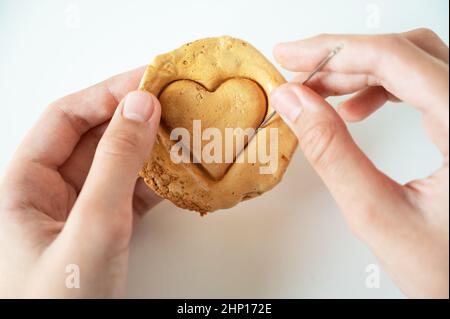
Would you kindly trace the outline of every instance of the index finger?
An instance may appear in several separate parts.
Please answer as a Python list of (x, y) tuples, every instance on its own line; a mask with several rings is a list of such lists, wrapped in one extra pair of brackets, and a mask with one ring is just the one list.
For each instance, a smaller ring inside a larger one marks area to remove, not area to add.
[(70, 155), (83, 134), (89, 130), (109, 120), (112, 116), (121, 99), (129, 92), (137, 88), (144, 71), (146, 67), (139, 68), (117, 75), (83, 90), (64, 97), (50, 104), (45, 110), (38, 121), (25, 137), (15, 155), (20, 159), (30, 160), (52, 168), (56, 168), (63, 164)]
[(325, 34), (308, 39), (294, 42), (279, 44), (274, 51), (275, 58), (282, 66), (292, 71), (311, 71), (323, 57), (327, 55), (336, 46), (340, 45), (344, 48), (324, 67), (324, 71), (352, 74), (365, 74), (397, 97), (421, 109), (425, 112), (430, 112), (430, 107), (442, 110), (449, 109), (442, 96), (446, 93), (448, 102), (448, 66), (442, 61), (429, 54), (400, 34), (382, 35), (331, 35)]

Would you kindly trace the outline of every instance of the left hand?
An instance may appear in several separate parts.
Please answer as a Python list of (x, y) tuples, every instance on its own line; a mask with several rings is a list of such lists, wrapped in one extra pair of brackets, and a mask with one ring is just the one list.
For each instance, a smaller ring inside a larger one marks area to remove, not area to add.
[[(302, 82), (317, 63), (317, 58), (324, 56), (338, 45), (343, 45), (343, 50), (324, 67), (322, 71), (309, 81), (307, 86), (290, 83), (282, 85), (272, 93), (271, 103), (297, 136), (301, 150), (327, 186), (346, 219), (351, 230), (369, 246), (398, 286), (408, 296), (416, 298), (448, 298), (449, 292), (449, 85), (449, 49), (433, 31), (425, 29), (420, 29), (398, 34), (374, 35), (322, 35), (307, 39), (278, 45), (274, 51), (277, 61), (290, 70), (301, 72), (295, 80)], [(443, 159), (442, 166), (428, 178), (415, 179), (402, 186), (379, 170), (355, 143), (344, 122), (364, 120), (389, 100), (404, 101), (422, 112), (425, 128), (431, 140), (441, 152)], [(357, 93), (344, 101), (336, 111), (324, 98), (335, 95), (345, 95)]]
[[(137, 180), (137, 174), (152, 149), (160, 118), (160, 105), (157, 99), (149, 93), (141, 91), (130, 92), (136, 88), (143, 73), (144, 67), (116, 76), (89, 88), (63, 98), (49, 105), (37, 123), (27, 135), (15, 154), (0, 183), (0, 297), (119, 297), (124, 295), (126, 284), (129, 246), (134, 221), (158, 202), (159, 198), (146, 187), (141, 179)], [(79, 289), (67, 287), (66, 282), (74, 268), (79, 270)]]

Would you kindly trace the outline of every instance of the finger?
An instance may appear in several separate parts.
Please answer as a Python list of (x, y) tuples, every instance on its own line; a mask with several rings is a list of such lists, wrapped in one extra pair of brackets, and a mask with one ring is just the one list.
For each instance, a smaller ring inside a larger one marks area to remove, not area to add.
[(83, 135), (70, 156), (59, 169), (59, 171), (64, 180), (71, 185), (77, 194), (80, 192), (90, 169), (98, 143), (103, 135), (109, 123), (110, 122), (106, 122), (94, 128), (93, 128)]
[[(329, 72), (320, 72), (308, 81), (308, 86), (323, 96), (342, 95), (352, 93), (363, 89), (365, 85), (367, 86), (380, 85), (375, 78), (371, 78), (370, 75), (362, 74), (355, 75), (351, 74), (344, 74)], [(431, 55), (447, 64), (449, 61), (449, 50), (445, 43), (431, 30), (425, 28), (421, 28), (399, 34), (412, 43)], [(303, 72), (295, 77), (293, 82), (301, 83), (311, 72)]]
[(157, 99), (149, 93), (144, 91), (133, 91), (126, 96), (117, 109), (108, 127), (98, 145), (92, 165), (83, 187), (67, 223), (72, 230), (96, 241), (100, 241), (101, 245), (111, 244), (126, 245), (130, 235), (133, 220), (132, 215), (132, 203), (138, 172), (152, 149), (160, 119), (160, 105)]
[(82, 135), (90, 129), (99, 125), (110, 119), (120, 100), (131, 90), (136, 89), (144, 71), (143, 67), (118, 75), (86, 89), (58, 100), (48, 106), (36, 124), (28, 133), (18, 149), (16, 154), (17, 158), (35, 162), (54, 168), (58, 167), (64, 163), (70, 155)]
[(337, 109), (340, 116), (346, 121), (353, 122), (360, 121), (368, 117), (382, 106), (388, 101), (399, 101), (395, 97), (390, 94), (382, 87), (378, 86), (368, 87), (360, 91), (340, 104)]
[[(333, 49), (337, 46), (349, 42), (367, 44), (366, 49), (373, 49), (371, 43), (378, 42), (388, 42), (391, 40), (398, 40), (402, 38), (421, 49), (432, 56), (448, 64), (449, 50), (447, 46), (432, 30), (422, 28), (398, 34), (372, 35), (338, 35), (324, 34), (298, 41), (281, 43), (274, 47), (274, 55), (278, 62), (287, 68), (292, 68), (293, 71), (301, 71), (314, 69), (320, 61), (321, 56), (325, 56)], [(368, 57), (364, 56), (354, 60), (349, 71), (354, 72), (358, 62), (365, 61), (375, 58), (373, 55), (378, 53), (372, 51), (372, 55)], [(327, 40), (333, 43), (322, 43)], [(325, 66), (326, 71), (330, 66)], [(369, 72), (360, 72), (364, 74)]]
[[(375, 80), (365, 74), (349, 74), (330, 72), (318, 72), (304, 84), (320, 95), (325, 98), (331, 96), (338, 96), (350, 94), (372, 85), (376, 84)], [(296, 74), (296, 76), (289, 82), (301, 84), (307, 79), (311, 72), (301, 72)]]
[[(319, 72), (305, 84), (308, 87), (324, 98), (331, 96), (347, 95), (356, 92), (358, 93), (343, 102), (338, 106), (338, 112), (345, 121), (353, 122), (362, 120), (366, 118), (382, 106), (387, 101), (397, 102), (400, 100), (388, 92), (381, 86), (372, 86), (376, 84), (369, 76), (361, 74), (347, 74), (327, 72)], [(296, 75), (291, 82), (302, 84), (309, 74), (302, 72)]]
[(449, 63), (449, 50), (447, 46), (439, 37), (436, 33), (429, 29), (425, 28), (421, 28), (405, 32), (400, 34), (402, 35), (411, 42), (416, 45), (429, 54), (442, 61), (447, 64)]
[[(320, 176), (331, 192), (349, 221), (353, 225), (364, 221), (367, 213), (373, 213), (376, 207), (376, 212), (390, 211), (385, 207), (403, 199), (403, 191), (402, 187), (381, 173), (361, 151), (351, 137), (342, 120), (330, 105), (318, 95), (305, 86), (300, 86), (293, 84), (286, 84), (275, 90), (270, 99), (273, 106), (290, 127), (299, 139), (299, 144), (306, 157)], [(380, 216), (379, 221), (384, 219)], [(383, 197), (383, 201), (378, 200)]]
[[(59, 170), (64, 180), (72, 186), (77, 195), (79, 194), (85, 181), (92, 163), (97, 146), (107, 127), (108, 123), (105, 123), (89, 131), (83, 136), (70, 157)], [(137, 179), (133, 200), (133, 204), (134, 212), (141, 217), (153, 207), (161, 201), (161, 198), (154, 193), (145, 183), (142, 179)], [(70, 205), (70, 209), (71, 209), (74, 202)]]
[(133, 211), (137, 216), (142, 217), (152, 208), (162, 201), (162, 198), (155, 194), (147, 185), (142, 178), (139, 178), (136, 183), (133, 200)]
[[(324, 67), (323, 71), (354, 74), (366, 74), (375, 78), (379, 84), (399, 98), (419, 108), (425, 112), (433, 108), (445, 113), (449, 107), (442, 100), (442, 92), (448, 92), (448, 65), (430, 55), (402, 36), (398, 35), (369, 36), (353, 35), (322, 35), (316, 37), (295, 42), (280, 44), (275, 48), (274, 55), (281, 64), (288, 69), (296, 71), (310, 71), (334, 48), (340, 44), (344, 48)], [(424, 93), (417, 94), (417, 87)], [(405, 77), (409, 81), (404, 81)]]

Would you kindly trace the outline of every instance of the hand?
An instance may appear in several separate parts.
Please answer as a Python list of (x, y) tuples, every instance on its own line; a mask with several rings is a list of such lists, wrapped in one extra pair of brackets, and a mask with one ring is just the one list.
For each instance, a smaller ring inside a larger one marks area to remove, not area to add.
[[(431, 31), (421, 29), (401, 34), (365, 36), (353, 35), (321, 35), (310, 39), (277, 45), (274, 51), (275, 58), (284, 67), (292, 71), (301, 72), (293, 82), (302, 81), (306, 76), (303, 72), (308, 72), (337, 45), (343, 44), (343, 49), (325, 67), (321, 73), (308, 82), (308, 87), (292, 83), (286, 84), (274, 91), (271, 97), (271, 103), (297, 136), (302, 150), (331, 192), (353, 232), (369, 245), (393, 279), (406, 295), (413, 297), (448, 297), (449, 292), (449, 86), (448, 47)], [(413, 181), (405, 185), (400, 185), (379, 171), (361, 151), (352, 139), (343, 121), (360, 121), (367, 117), (384, 104), (388, 100), (403, 100), (421, 111), (428, 134), (443, 155), (443, 166), (427, 179)], [(329, 96), (353, 93), (358, 92), (342, 103), (337, 112), (323, 99)]]
[[(49, 106), (18, 148), (0, 184), (0, 294), (4, 297), (123, 297), (126, 282), (129, 244), (134, 220), (158, 202), (158, 198), (140, 180), (136, 183), (138, 172), (152, 148), (160, 117), (160, 105), (156, 98), (147, 92), (136, 91), (126, 94), (137, 87), (144, 70), (140, 68), (117, 76), (82, 91), (60, 99)], [(80, 288), (70, 289), (66, 288), (66, 279), (78, 272), (75, 267), (79, 268)]]

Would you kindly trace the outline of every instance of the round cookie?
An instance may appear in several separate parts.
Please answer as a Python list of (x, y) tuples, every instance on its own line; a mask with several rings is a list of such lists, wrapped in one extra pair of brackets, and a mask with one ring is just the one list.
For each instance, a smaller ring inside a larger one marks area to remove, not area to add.
[[(152, 153), (139, 174), (151, 189), (161, 196), (171, 201), (179, 207), (197, 211), (203, 214), (220, 209), (229, 208), (244, 200), (258, 196), (274, 187), (281, 179), (297, 145), (297, 139), (284, 122), (276, 115), (264, 129), (260, 131), (251, 139), (246, 139), (242, 153), (236, 148), (225, 163), (207, 163), (200, 158), (200, 163), (193, 163), (196, 154), (192, 147), (189, 162), (175, 163), (171, 157), (172, 148), (178, 141), (169, 139), (172, 129), (182, 127), (195, 136), (192, 120), (201, 120), (202, 130), (213, 126), (225, 136), (225, 127), (256, 129), (263, 120), (272, 110), (267, 98), (272, 90), (286, 81), (268, 60), (247, 42), (226, 36), (214, 38), (208, 38), (189, 43), (171, 52), (156, 57), (153, 63), (147, 67), (139, 88), (151, 92), (160, 99), (162, 110), (161, 123)], [(267, 164), (258, 157), (253, 162), (249, 160), (264, 145), (267, 151), (274, 152), (274, 161), (277, 165), (267, 172), (262, 173)], [(201, 148), (208, 142), (202, 141)], [(223, 160), (226, 154), (221, 154)]]

